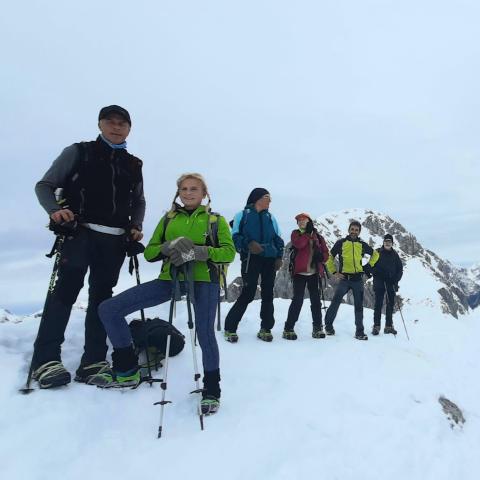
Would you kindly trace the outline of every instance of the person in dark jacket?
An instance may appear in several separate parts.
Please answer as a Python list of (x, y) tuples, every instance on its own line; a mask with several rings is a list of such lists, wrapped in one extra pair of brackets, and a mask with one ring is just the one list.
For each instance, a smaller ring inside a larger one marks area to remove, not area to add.
[[(89, 298), (85, 321), (85, 339), (84, 352), (74, 380), (88, 384), (89, 377), (109, 368), (106, 358), (107, 348), (106, 333), (97, 313), (97, 306), (112, 295), (112, 289), (116, 285), (126, 252), (126, 240), (139, 241), (142, 237), (142, 226), (145, 210), (145, 201), (143, 193), (142, 161), (126, 151), (126, 139), (132, 126), (129, 112), (116, 104), (101, 108), (98, 119), (100, 134), (95, 141), (77, 143), (65, 148), (35, 187), (38, 200), (54, 224), (70, 228), (70, 233), (64, 239), (56, 284), (45, 305), (32, 360), (32, 377), (38, 381), (40, 388), (48, 388), (68, 384), (71, 380), (70, 374), (61, 363), (61, 347), (72, 307), (84, 283), (84, 277), (89, 269)], [(63, 189), (63, 198), (60, 206), (56, 199), (55, 194), (56, 189)]]
[(290, 340), (297, 340), (297, 335), (294, 328), (303, 304), (305, 289), (306, 285), (309, 292), (313, 325), (312, 338), (325, 338), (325, 333), (323, 329), (320, 295), (320, 283), (325, 275), (323, 263), (328, 260), (329, 252), (324, 239), (315, 228), (311, 217), (305, 213), (300, 213), (295, 218), (299, 227), (291, 232), (291, 245), (295, 252), (292, 275), (293, 289), (293, 297), (288, 312), (288, 316), (284, 327), (283, 338)]
[(236, 249), (240, 254), (243, 285), (240, 296), (230, 310), (225, 320), (225, 339), (229, 342), (234, 343), (238, 341), (237, 329), (249, 303), (254, 299), (259, 278), (261, 276), (261, 328), (257, 335), (259, 339), (269, 342), (273, 339), (271, 331), (275, 322), (274, 318), (273, 291), (276, 272), (281, 268), (284, 245), (276, 219), (268, 210), (271, 200), (269, 192), (263, 188), (254, 188), (250, 194), (245, 209), (234, 216), (232, 234)]
[(403, 275), (403, 264), (398, 254), (393, 248), (393, 236), (387, 233), (384, 237), (383, 246), (377, 250), (379, 254), (379, 259), (371, 270), (373, 277), (373, 284), (375, 296), (374, 319), (374, 325), (372, 331), (372, 335), (378, 335), (381, 327), (381, 315), (385, 292), (387, 296), (386, 311), (386, 318), (384, 332), (386, 334), (398, 334), (393, 325), (393, 310), (395, 303), (395, 293), (399, 288), (398, 284)]
[[(338, 281), (332, 301), (326, 313), (325, 320), (325, 329), (327, 335), (335, 335), (335, 331), (333, 327), (333, 322), (336, 316), (340, 304), (344, 295), (351, 289), (353, 293), (356, 331), (355, 338), (359, 340), (368, 340), (368, 336), (364, 333), (363, 316), (363, 300), (364, 284), (363, 280), (364, 268), (362, 264), (362, 259), (365, 254), (370, 255), (369, 265), (373, 266), (378, 259), (379, 253), (360, 239), (361, 224), (357, 221), (352, 221), (349, 226), (348, 231), (348, 235), (344, 238), (337, 241), (330, 252), (330, 256), (326, 264), (328, 270)], [(337, 255), (339, 258), (339, 265), (338, 272), (334, 260)]]

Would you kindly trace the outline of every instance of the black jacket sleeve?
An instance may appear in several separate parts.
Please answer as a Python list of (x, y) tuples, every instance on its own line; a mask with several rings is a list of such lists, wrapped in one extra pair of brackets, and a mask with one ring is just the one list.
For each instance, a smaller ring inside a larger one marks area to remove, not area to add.
[(403, 275), (403, 264), (398, 254), (396, 254), (396, 274), (394, 279), (394, 283), (398, 283), (401, 279)]

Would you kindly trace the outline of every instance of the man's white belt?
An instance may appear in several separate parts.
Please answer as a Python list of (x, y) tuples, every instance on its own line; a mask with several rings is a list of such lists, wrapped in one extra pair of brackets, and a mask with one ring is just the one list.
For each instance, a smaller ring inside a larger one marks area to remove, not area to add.
[(82, 223), (81, 225), (91, 230), (102, 233), (113, 235), (121, 235), (125, 234), (125, 229), (122, 228), (106, 226), (97, 224), (89, 223)]

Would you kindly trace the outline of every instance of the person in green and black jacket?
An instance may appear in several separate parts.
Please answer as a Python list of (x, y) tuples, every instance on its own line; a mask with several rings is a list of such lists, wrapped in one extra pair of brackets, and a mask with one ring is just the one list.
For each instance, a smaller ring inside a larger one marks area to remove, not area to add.
[[(100, 374), (90, 379), (90, 383), (100, 386), (127, 386), (138, 383), (140, 379), (138, 360), (133, 348), (132, 337), (125, 317), (132, 312), (164, 303), (171, 299), (173, 286), (171, 274), (171, 266), (179, 267), (188, 261), (193, 261), (195, 326), (202, 353), (204, 372), (204, 391), (201, 405), (203, 414), (213, 414), (219, 409), (220, 391), (219, 352), (214, 327), (219, 291), (219, 277), (213, 263), (231, 263), (235, 256), (235, 249), (229, 227), (224, 217), (210, 212), (210, 199), (205, 181), (201, 175), (194, 173), (182, 175), (177, 181), (177, 190), (171, 210), (161, 219), (144, 253), (146, 259), (150, 262), (164, 260), (159, 278), (132, 288), (101, 304), (99, 308), (99, 314), (114, 349), (112, 356), (113, 364), (112, 371)], [(207, 245), (213, 216), (217, 222), (217, 245)], [(183, 275), (180, 275), (180, 290), (185, 290)], [(208, 196), (208, 205), (202, 205), (202, 200)], [(179, 196), (182, 205), (175, 203)]]
[[(328, 270), (339, 282), (336, 288), (331, 304), (326, 313), (325, 322), (326, 335), (335, 335), (333, 324), (340, 304), (345, 294), (350, 290), (353, 292), (356, 330), (355, 337), (360, 340), (369, 340), (364, 331), (363, 318), (363, 294), (364, 290), (363, 277), (364, 272), (362, 263), (362, 259), (365, 254), (370, 255), (369, 265), (373, 267), (379, 257), (379, 253), (359, 238), (361, 228), (361, 224), (357, 221), (352, 221), (349, 226), (348, 235), (344, 238), (337, 241), (331, 250), (329, 258), (326, 264)], [(338, 255), (339, 259), (339, 269), (336, 268), (334, 260)]]

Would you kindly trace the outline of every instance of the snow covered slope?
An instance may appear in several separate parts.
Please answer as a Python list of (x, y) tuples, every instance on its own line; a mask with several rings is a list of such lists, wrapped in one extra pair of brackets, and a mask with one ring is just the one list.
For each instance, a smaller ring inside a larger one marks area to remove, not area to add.
[[(469, 298), (472, 291), (480, 291), (480, 281), (476, 282), (464, 269), (457, 268), (420, 244), (412, 233), (408, 232), (401, 224), (384, 214), (370, 210), (353, 208), (338, 212), (327, 213), (316, 219), (317, 228), (324, 237), (331, 249), (336, 240), (345, 236), (351, 220), (358, 220), (362, 225), (361, 238), (375, 248), (382, 246), (383, 242), (383, 237), (387, 232), (394, 236), (394, 247), (402, 259), (405, 268), (399, 294), (402, 302), (414, 306), (429, 306), (433, 311), (447, 313), (456, 317), (469, 311)], [(288, 247), (283, 269), (277, 277), (276, 294), (282, 298), (291, 298), (292, 292), (287, 269), (288, 259)], [(370, 281), (365, 289), (365, 307), (373, 308), (373, 291)], [(330, 300), (334, 290), (330, 287), (326, 291), (326, 298)], [(348, 298), (347, 303), (353, 303), (353, 298)]]
[(466, 271), (466, 274), (470, 281), (470, 287), (468, 291), (469, 293), (469, 303), (471, 308), (477, 308), (480, 304), (480, 263), (476, 264)]
[[(363, 343), (353, 339), (354, 326), (352, 306), (342, 305), (334, 325), (338, 335), (321, 340), (310, 338), (310, 311), (305, 305), (298, 324), (299, 341), (293, 342), (279, 338), (290, 301), (277, 299), (275, 303), (277, 324), (273, 331), (275, 337), (271, 345), (257, 340), (255, 334), (259, 327), (259, 302), (253, 302), (239, 328), (240, 342), (234, 345), (226, 343), (218, 334), (221, 356), (223, 397), (218, 415), (206, 419), (206, 429), (201, 433), (195, 412), (190, 345), (170, 363), (167, 399), (174, 401), (166, 407), (164, 438), (156, 440), (160, 408), (152, 404), (160, 399), (160, 387), (142, 386), (136, 391), (107, 391), (75, 383), (53, 391), (37, 391), (26, 397), (16, 391), (24, 383), (39, 318), (27, 317), (19, 323), (8, 321), (0, 324), (0, 360), (2, 367), (0, 399), (0, 462), (3, 480), (116, 480), (126, 478), (170, 478), (192, 480), (219, 478), (227, 480), (303, 479), (342, 480), (452, 480), (477, 480), (480, 469), (480, 457), (473, 452), (480, 450), (480, 418), (478, 373), (480, 312), (475, 312), (459, 321), (448, 315), (438, 314), (427, 305), (406, 304), (404, 312), (411, 341), (407, 340), (398, 313), (393, 319), (400, 333), (396, 337), (381, 335)], [(62, 357), (66, 366), (72, 373), (82, 355), (84, 310), (75, 309), (67, 331)], [(456, 403), (462, 410), (466, 420), (464, 426), (451, 426), (439, 403), (441, 394)], [(184, 302), (178, 306), (175, 324), (187, 334)], [(169, 307), (165, 305), (148, 313), (166, 316)]]

